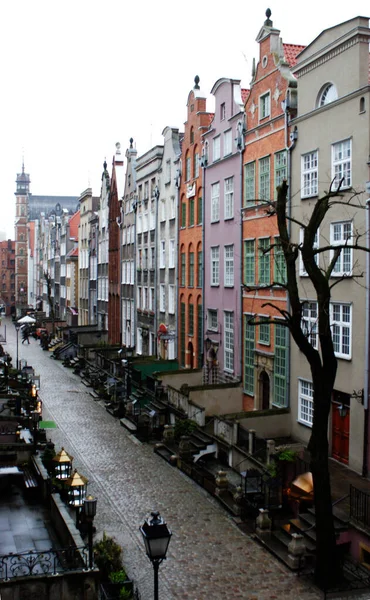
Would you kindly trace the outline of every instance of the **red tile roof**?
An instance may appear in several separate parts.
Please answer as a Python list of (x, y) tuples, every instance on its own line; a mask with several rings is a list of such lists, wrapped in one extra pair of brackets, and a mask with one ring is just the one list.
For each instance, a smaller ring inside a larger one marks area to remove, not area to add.
[(67, 257), (78, 257), (79, 253), (78, 251), (78, 247), (74, 248), (67, 254)]
[(78, 239), (78, 229), (80, 221), (80, 211), (77, 211), (71, 218), (69, 221), (70, 229), (70, 238)]
[(288, 44), (286, 44), (284, 42), (283, 46), (285, 58), (290, 66), (291, 67), (295, 66), (297, 59), (298, 54), (306, 47), (302, 45)]
[(243, 103), (245, 103), (249, 95), (250, 91), (251, 90), (247, 89), (242, 88), (241, 90), (241, 94)]

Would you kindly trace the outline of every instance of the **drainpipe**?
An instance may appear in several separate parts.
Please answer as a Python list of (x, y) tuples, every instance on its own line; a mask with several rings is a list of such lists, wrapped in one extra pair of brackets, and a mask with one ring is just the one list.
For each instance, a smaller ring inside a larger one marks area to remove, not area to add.
[[(203, 175), (202, 180), (203, 189), (202, 198), (202, 314), (201, 348), (201, 353), (203, 358), (202, 363), (203, 370), (205, 366), (204, 344), (205, 326), (205, 204), (206, 182), (206, 169), (208, 157), (207, 154), (207, 146), (205, 145), (204, 153), (202, 157), (202, 171)], [(207, 144), (207, 141), (204, 143)]]
[(159, 358), (158, 353), (158, 340), (157, 336), (158, 326), (158, 321), (157, 310), (158, 304), (157, 300), (158, 296), (157, 282), (158, 278), (157, 274), (158, 272), (158, 246), (159, 236), (157, 235), (158, 229), (158, 205), (160, 194), (159, 189), (157, 184), (154, 191), (155, 201), (155, 261), (154, 284), (155, 291), (154, 296), (154, 353), (157, 359)]
[[(138, 198), (134, 197), (132, 206), (134, 211), (134, 246), (133, 250), (134, 258), (134, 277), (133, 292), (134, 306), (134, 310), (133, 317), (131, 313), (131, 328), (130, 335), (132, 335), (132, 327), (134, 327), (134, 342), (135, 354), (136, 356), (137, 344), (137, 326), (136, 322), (137, 318), (137, 272), (137, 244), (136, 240), (137, 220), (137, 212)], [(131, 279), (131, 273), (130, 276)]]
[(240, 376), (243, 380), (243, 209), (243, 155), (244, 145), (239, 149), (240, 155), (240, 213), (242, 217), (241, 223), (240, 234), (240, 280), (241, 284), (240, 289), (240, 336), (239, 340), (240, 366)]
[[(364, 407), (364, 424), (363, 447), (363, 455), (362, 476), (367, 478), (368, 472), (369, 428), (369, 359), (369, 340), (370, 336), (369, 329), (369, 312), (370, 308), (369, 289), (369, 279), (370, 257), (368, 251), (366, 254), (366, 275), (367, 279), (366, 284), (365, 332), (365, 370), (364, 393), (363, 399)], [(367, 234), (366, 245), (370, 250), (370, 234), (369, 230), (370, 222), (370, 197), (366, 202), (366, 210)]]
[[(178, 321), (180, 313), (180, 296), (179, 289), (180, 285), (179, 274), (180, 271), (179, 266), (179, 260), (181, 260), (179, 249), (179, 238), (180, 216), (181, 215), (179, 201), (180, 203), (180, 192), (181, 178), (180, 167), (178, 167), (177, 174), (175, 180), (175, 184), (177, 191), (177, 218), (175, 230), (176, 234), (176, 243), (177, 253), (176, 251), (177, 261), (175, 269), (176, 273), (175, 281), (176, 279), (176, 291), (177, 317), (175, 320), (175, 338), (176, 344), (175, 355), (178, 360), (179, 358), (179, 349), (178, 345), (179, 337), (179, 330)], [(179, 161), (179, 165), (180, 165), (181, 156), (180, 154)]]

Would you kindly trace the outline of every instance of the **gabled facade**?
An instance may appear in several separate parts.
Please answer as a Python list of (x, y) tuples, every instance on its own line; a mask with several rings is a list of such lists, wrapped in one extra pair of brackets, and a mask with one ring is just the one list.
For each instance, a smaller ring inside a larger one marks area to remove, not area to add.
[(104, 330), (108, 329), (108, 301), (109, 279), (108, 274), (109, 266), (108, 259), (109, 237), (109, 230), (108, 226), (109, 214), (110, 177), (107, 168), (107, 164), (105, 160), (103, 167), (103, 171), (101, 181), (101, 185), (100, 202), (98, 212), (98, 221), (99, 225), (98, 229), (97, 250), (97, 323), (99, 329)]
[(136, 276), (136, 339), (135, 350), (137, 355), (157, 356), (157, 301), (156, 292), (159, 273), (158, 264), (158, 251), (156, 226), (158, 221), (159, 184), (159, 172), (162, 162), (163, 146), (155, 146), (137, 159), (136, 169), (137, 200), (134, 204), (135, 228), (136, 234), (135, 238), (136, 254), (135, 258)]
[(208, 128), (212, 115), (206, 112), (206, 97), (199, 87), (199, 77), (195, 77), (195, 86), (188, 95), (187, 108), (187, 119), (184, 125), (184, 132), (181, 144), (181, 168), (177, 177), (179, 189), (178, 222), (178, 306), (177, 310), (178, 350), (179, 365), (184, 368), (201, 368), (203, 364), (203, 274), (204, 270), (203, 251), (203, 204), (204, 200), (203, 177), (203, 170), (201, 165), (202, 149), (202, 136)]
[(177, 249), (178, 241), (177, 216), (178, 194), (177, 181), (175, 175), (179, 168), (180, 156), (180, 149), (179, 132), (177, 128), (166, 127), (163, 131), (164, 141), (161, 171), (159, 179), (159, 194), (156, 229), (157, 233), (157, 250), (158, 256), (157, 271), (159, 275), (157, 279), (157, 287), (155, 291), (157, 299), (156, 306), (156, 320), (155, 331), (157, 332), (158, 356), (163, 359), (175, 359), (177, 354), (177, 323), (176, 319), (177, 307)]
[(203, 183), (205, 192), (204, 215), (204, 246), (205, 250), (204, 269), (204, 324), (205, 364), (207, 375), (206, 382), (213, 383), (219, 379), (240, 379), (242, 370), (242, 346), (240, 274), (241, 266), (241, 184), (244, 141), (243, 127), (244, 119), (244, 107), (247, 91), (240, 88), (240, 80), (222, 78), (217, 81), (211, 91), (215, 98), (215, 114), (209, 129), (203, 136), (207, 163)]
[(15, 241), (8, 240), (0, 241), (0, 282), (1, 286), (0, 293), (0, 312), (8, 317), (11, 313), (11, 309), (15, 304)]
[[(328, 212), (319, 230), (316, 243), (318, 249), (339, 244), (368, 244), (369, 224), (367, 210), (346, 205), (354, 190), (360, 192), (358, 202), (364, 207), (370, 195), (364, 192), (370, 179), (369, 166), (370, 145), (369, 22), (367, 18), (357, 17), (324, 31), (300, 53), (293, 71), (298, 80), (298, 114), (292, 124), (297, 128), (297, 140), (292, 155), (292, 238), (298, 245), (305, 226), (318, 198), (342, 180), (340, 204), (334, 205)], [(345, 247), (337, 259), (330, 277), (331, 289), (330, 311), (333, 341), (338, 363), (329, 424), (329, 451), (332, 457), (359, 472), (368, 473), (368, 432), (366, 428), (369, 391), (368, 371), (369, 341), (368, 323), (369, 299), (368, 259), (365, 252)], [(313, 394), (311, 374), (308, 365), (299, 351), (295, 350), (291, 357), (291, 399), (292, 431), (296, 438), (306, 441), (310, 438), (313, 417)], [(316, 347), (318, 343), (316, 294), (302, 264), (299, 264), (300, 297), (304, 303), (303, 318), (311, 343)], [(334, 255), (331, 251), (318, 252), (318, 267), (327, 270)]]
[[(304, 46), (282, 44), (279, 30), (273, 28), (273, 22), (267, 18), (256, 39), (259, 45), (259, 60), (253, 69), (250, 92), (245, 105), (245, 146), (243, 158), (243, 264), (242, 269), (243, 315), (243, 406), (245, 410), (264, 410), (274, 407), (286, 407), (288, 402), (289, 344), (288, 330), (284, 327), (267, 323), (280, 315), (279, 310), (287, 309), (287, 293), (278, 283), (285, 283), (286, 273), (285, 261), (279, 241), (276, 217), (271, 215), (271, 209), (276, 198), (276, 189), (288, 176), (290, 119), (296, 115), (297, 82), (289, 69)], [(258, 326), (247, 323), (253, 318), (261, 322)]]
[(91, 188), (87, 188), (81, 195), (79, 201), (80, 211), (80, 217), (78, 241), (79, 255), (79, 293), (78, 316), (78, 325), (87, 325), (91, 324), (91, 319), (89, 302), (90, 296), (90, 243), (92, 231), (91, 230), (91, 219), (97, 210), (99, 201), (99, 197), (93, 197)]
[(120, 296), (121, 290), (121, 237), (120, 233), (121, 221), (121, 203), (124, 193), (124, 183), (123, 158), (121, 152), (120, 144), (117, 142), (115, 155), (113, 159), (109, 198), (109, 209), (108, 232), (109, 245), (108, 246), (108, 274), (109, 280), (108, 303), (109, 322), (108, 323), (108, 340), (109, 344), (121, 344), (121, 300)]
[(135, 260), (135, 240), (136, 236), (135, 231), (135, 214), (134, 207), (137, 203), (136, 166), (137, 151), (133, 144), (134, 140), (130, 137), (130, 145), (126, 152), (126, 163), (125, 190), (121, 208), (122, 214), (122, 292), (122, 345), (127, 348), (135, 347), (135, 283), (136, 279)]

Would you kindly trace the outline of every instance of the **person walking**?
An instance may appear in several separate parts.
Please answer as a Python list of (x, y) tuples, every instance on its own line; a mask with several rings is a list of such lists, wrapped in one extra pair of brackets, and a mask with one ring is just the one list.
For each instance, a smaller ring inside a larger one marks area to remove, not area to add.
[(23, 345), (26, 340), (30, 345), (29, 336), (29, 330), (28, 326), (24, 326), (24, 329), (22, 331), (22, 343)]

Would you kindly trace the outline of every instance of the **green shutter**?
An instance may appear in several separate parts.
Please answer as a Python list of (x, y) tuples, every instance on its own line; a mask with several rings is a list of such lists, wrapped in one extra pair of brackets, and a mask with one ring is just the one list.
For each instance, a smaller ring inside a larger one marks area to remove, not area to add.
[(287, 407), (287, 380), (288, 358), (288, 328), (282, 325), (276, 324), (275, 327), (275, 348), (274, 371), (274, 396), (273, 404), (279, 407)]
[(180, 312), (180, 358), (181, 366), (185, 368), (185, 303), (181, 303)]
[(244, 387), (244, 391), (250, 395), (254, 395), (254, 362), (255, 340), (255, 326), (248, 324), (249, 316), (245, 314), (244, 319)]
[(202, 304), (198, 304), (197, 325), (197, 341), (198, 345), (197, 364), (198, 368), (202, 368), (202, 325), (203, 321), (202, 308)]

